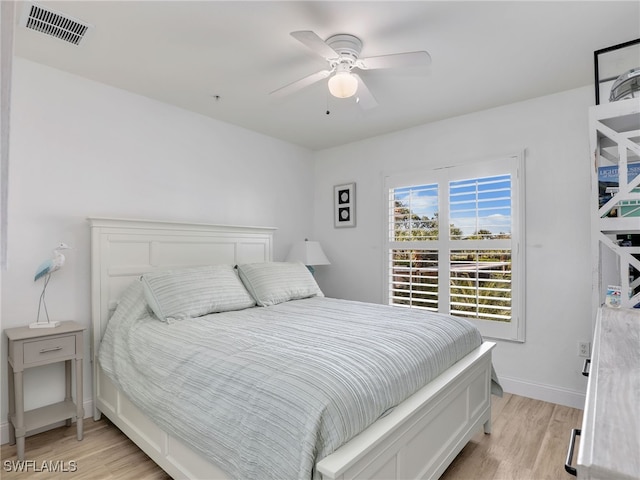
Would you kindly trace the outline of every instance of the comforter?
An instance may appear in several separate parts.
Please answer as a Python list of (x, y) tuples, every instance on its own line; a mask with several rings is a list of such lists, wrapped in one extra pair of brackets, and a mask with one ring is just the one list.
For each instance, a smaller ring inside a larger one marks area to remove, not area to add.
[(315, 475), (315, 463), (338, 448), (483, 342), (476, 328), (464, 319), (422, 311), (320, 297), (291, 301), (273, 306), (214, 314), (169, 324), (160, 321), (149, 313), (140, 282), (134, 282), (121, 300), (105, 332), (99, 351), (99, 362), (104, 371), (124, 394), (159, 426), (191, 446), (236, 479), (312, 479)]

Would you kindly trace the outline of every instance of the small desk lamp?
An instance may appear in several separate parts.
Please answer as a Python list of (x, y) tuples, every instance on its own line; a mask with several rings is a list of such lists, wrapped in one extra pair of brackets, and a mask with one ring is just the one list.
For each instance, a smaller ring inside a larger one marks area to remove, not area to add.
[(310, 272), (314, 275), (314, 270), (313, 266), (322, 265), (329, 265), (330, 262), (323, 251), (319, 242), (306, 240), (294, 243), (289, 252), (286, 258), (286, 261), (298, 261), (306, 265)]

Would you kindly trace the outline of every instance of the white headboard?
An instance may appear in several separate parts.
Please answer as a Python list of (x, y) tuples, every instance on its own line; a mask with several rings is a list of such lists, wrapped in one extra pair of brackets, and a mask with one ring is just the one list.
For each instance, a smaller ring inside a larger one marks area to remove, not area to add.
[(92, 308), (91, 357), (94, 362), (94, 369), (97, 364), (95, 357), (101, 339), (110, 317), (124, 288), (134, 279), (145, 273), (159, 269), (216, 264), (232, 264), (272, 261), (274, 227), (249, 227), (102, 218), (89, 218), (91, 233), (91, 294)]

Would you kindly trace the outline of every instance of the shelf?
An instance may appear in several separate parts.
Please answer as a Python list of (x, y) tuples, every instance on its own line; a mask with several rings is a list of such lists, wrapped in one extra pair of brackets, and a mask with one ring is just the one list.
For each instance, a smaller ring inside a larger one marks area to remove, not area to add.
[(605, 124), (618, 131), (625, 131), (636, 130), (640, 128), (640, 120), (637, 116), (640, 111), (640, 102), (635, 98), (595, 106), (591, 107), (591, 119), (602, 121)]
[[(64, 401), (24, 412), (25, 426), (25, 432), (29, 432), (48, 425), (69, 419), (76, 420), (76, 404), (72, 401)], [(16, 424), (15, 415), (11, 415), (11, 420), (14, 425)]]
[(607, 217), (599, 219), (599, 230), (605, 234), (632, 234), (640, 232), (640, 217)]
[(640, 130), (640, 118), (635, 114), (628, 114), (615, 117), (607, 118), (601, 120), (603, 124), (614, 130), (618, 132), (631, 132), (635, 131)]

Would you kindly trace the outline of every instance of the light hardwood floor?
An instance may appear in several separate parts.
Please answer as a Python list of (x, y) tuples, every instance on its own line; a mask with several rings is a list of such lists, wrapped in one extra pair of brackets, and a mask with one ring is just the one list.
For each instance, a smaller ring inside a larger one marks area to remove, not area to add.
[(581, 410), (508, 394), (501, 398), (492, 396), (492, 432), (489, 436), (479, 432), (465, 447), (439, 480), (570, 480), (576, 478), (564, 471), (564, 465), (571, 429), (581, 427), (583, 410)]
[[(445, 480), (569, 480), (574, 478), (565, 472), (563, 467), (571, 428), (580, 427), (583, 411), (505, 393), (503, 398), (493, 397), (492, 416), (493, 427), (491, 436), (480, 433), (466, 446), (441, 478)], [(17, 479), (130, 480), (159, 479), (166, 480), (170, 478), (160, 469), (109, 421), (104, 419), (98, 422), (86, 418), (84, 441), (78, 442), (75, 436), (75, 426), (58, 428), (26, 438), (26, 456), (33, 464), (23, 464), (28, 471), (11, 471), (16, 464), (16, 446), (3, 445), (1, 449), (2, 465), (0, 476), (3, 480)]]

